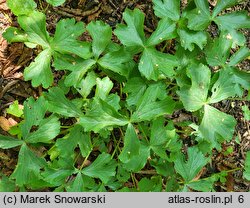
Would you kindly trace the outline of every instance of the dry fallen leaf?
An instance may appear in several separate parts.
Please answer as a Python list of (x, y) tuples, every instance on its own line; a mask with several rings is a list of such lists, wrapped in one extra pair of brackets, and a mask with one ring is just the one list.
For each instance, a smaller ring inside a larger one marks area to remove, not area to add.
[(8, 131), (10, 129), (10, 125), (8, 119), (7, 119), (4, 117), (0, 116), (0, 126), (4, 131)]
[(0, 117), (0, 127), (5, 131), (9, 131), (11, 127), (16, 125), (18, 123), (12, 118), (6, 119), (5, 117), (1, 116)]

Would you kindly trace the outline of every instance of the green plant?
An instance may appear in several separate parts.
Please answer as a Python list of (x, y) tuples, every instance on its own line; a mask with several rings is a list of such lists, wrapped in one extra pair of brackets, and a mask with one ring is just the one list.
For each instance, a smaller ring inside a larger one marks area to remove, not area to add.
[[(10, 177), (3, 176), (0, 182), (1, 191), (49, 188), (55, 191), (101, 191), (105, 190), (122, 191), (187, 191), (191, 189), (201, 191), (214, 191), (213, 184), (217, 181), (225, 182), (227, 172), (215, 173), (203, 178), (197, 177), (211, 159), (213, 149), (221, 150), (221, 144), (232, 139), (236, 122), (234, 117), (218, 110), (214, 104), (229, 98), (242, 97), (244, 91), (250, 89), (250, 74), (237, 68), (237, 64), (250, 55), (249, 49), (245, 45), (246, 40), (243, 34), (239, 32), (239, 28), (249, 28), (250, 22), (246, 12), (220, 13), (226, 8), (236, 4), (236, 0), (219, 1), (211, 13), (207, 1), (199, 0), (190, 1), (187, 7), (180, 11), (180, 0), (153, 0), (155, 14), (159, 19), (158, 25), (154, 32), (147, 38), (144, 33), (144, 14), (138, 9), (133, 10), (126, 9), (123, 15), (124, 24), (119, 24), (114, 32), (122, 44), (112, 42), (112, 28), (101, 21), (93, 21), (86, 26), (81, 22), (76, 22), (73, 18), (58, 21), (54, 36), (46, 31), (46, 16), (35, 9), (36, 5), (32, 0), (19, 0), (14, 2), (22, 3), (23, 7), (16, 7), (13, 0), (8, 0), (8, 5), (18, 17), (18, 22), (21, 28), (9, 27), (3, 35), (10, 42), (23, 42), (29, 47), (37, 47), (40, 51), (36, 58), (24, 71), (24, 80), (31, 80), (33, 87), (41, 85), (49, 90), (37, 99), (29, 98), (24, 104), (23, 116), (21, 111), (15, 112), (17, 102), (6, 111), (24, 119), (9, 131), (12, 136), (0, 136), (0, 148), (6, 149), (20, 147), (17, 166)], [(173, 112), (184, 109), (192, 113), (198, 122), (175, 122), (170, 118)], [(55, 87), (52, 70), (62, 70), (66, 73)], [(219, 35), (214, 38), (206, 31), (211, 22), (218, 26)], [(188, 147), (187, 152), (181, 151), (183, 145), (182, 134), (187, 134), (193, 145)], [(92, 42), (80, 41), (79, 38), (86, 29), (92, 38)], [(175, 41), (175, 54), (170, 54), (165, 48), (171, 41)], [(142, 177), (138, 183), (135, 175), (147, 172), (158, 174), (151, 177)], [(245, 178), (249, 180), (249, 156), (247, 156)], [(132, 182), (132, 188), (124, 187), (124, 182)], [(229, 53), (232, 48), (237, 51), (233, 54)], [(69, 99), (69, 94), (73, 95), (74, 99)], [(42, 152), (40, 147), (45, 147)], [(4, 186), (8, 183), (12, 186)]]

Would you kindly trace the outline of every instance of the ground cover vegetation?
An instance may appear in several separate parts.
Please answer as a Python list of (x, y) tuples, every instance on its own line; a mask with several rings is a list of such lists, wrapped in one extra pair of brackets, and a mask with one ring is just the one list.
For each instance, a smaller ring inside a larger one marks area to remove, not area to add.
[[(46, 16), (34, 0), (7, 0), (8, 6), (17, 18), (19, 26), (8, 28), (2, 35), (9, 43), (24, 42), (26, 46), (38, 50), (37, 56), (24, 70), (24, 81), (31, 81), (33, 87), (43, 86), (41, 96), (27, 98), (21, 109), (18, 100), (8, 107), (7, 114), (16, 118), (19, 122), (0, 137), (0, 149), (18, 149), (18, 161), (12, 174), (6, 175), (1, 171), (0, 191), (17, 191), (38, 190), (61, 191), (217, 191), (216, 186), (228, 183), (229, 175), (237, 171), (241, 173), (243, 180), (250, 181), (250, 152), (246, 152), (244, 164), (228, 169), (214, 172), (211, 166), (212, 157), (215, 151), (226, 156), (234, 151), (232, 147), (224, 148), (224, 144), (238, 139), (234, 133), (237, 122), (233, 116), (218, 109), (216, 104), (230, 100), (239, 99), (245, 101), (246, 105), (242, 106), (245, 121), (249, 122), (250, 72), (239, 69), (238, 64), (249, 58), (250, 52), (241, 29), (250, 27), (250, 19), (246, 11), (235, 11), (224, 13), (225, 9), (240, 3), (236, 0), (218, 0), (212, 11), (207, 0), (190, 0), (183, 9), (179, 0), (153, 0), (153, 9), (158, 21), (156, 29), (149, 34), (144, 31), (145, 14), (138, 8), (125, 10), (122, 15), (123, 21), (114, 28), (99, 19), (86, 24), (73, 18), (61, 19), (57, 24), (54, 33), (48, 32), (46, 25)], [(184, 110), (192, 119), (174, 119), (173, 114)], [(55, 7), (64, 4), (64, 0), (46, 0)], [(219, 32), (214, 36), (207, 30), (212, 24)], [(87, 41), (80, 38), (86, 32), (91, 38)], [(59, 79), (55, 79), (54, 72), (63, 74)]]

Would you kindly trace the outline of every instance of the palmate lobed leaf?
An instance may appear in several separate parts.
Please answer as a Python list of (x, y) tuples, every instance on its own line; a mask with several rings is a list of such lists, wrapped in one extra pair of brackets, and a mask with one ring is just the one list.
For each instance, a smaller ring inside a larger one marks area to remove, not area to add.
[(71, 53), (79, 56), (86, 59), (91, 57), (91, 53), (90, 48), (91, 44), (90, 43), (78, 41), (77, 38), (85, 31), (83, 22), (76, 22), (75, 19), (63, 19), (57, 23), (54, 37), (50, 44), (50, 46), (53, 50), (58, 52), (60, 53), (64, 53), (68, 54)]
[(23, 31), (17, 28), (13, 27), (8, 27), (3, 34), (3, 37), (9, 42), (7, 43), (20, 42), (28, 42), (28, 38), (27, 34)]
[(37, 11), (33, 11), (28, 14), (19, 16), (18, 21), (23, 31), (12, 28), (7, 29), (7, 31), (2, 35), (10, 42), (24, 42), (30, 47), (34, 47), (38, 45), (42, 46), (43, 50), (40, 54), (36, 57), (35, 62), (32, 62), (29, 67), (25, 68), (24, 76), (25, 80), (32, 80), (32, 85), (36, 87), (42, 85), (45, 89), (52, 85), (53, 81), (53, 77), (50, 66), (53, 55), (58, 53), (65, 54), (74, 54), (80, 57), (85, 58), (89, 58), (92, 56), (91, 49), (91, 43), (83, 42), (76, 39), (85, 31), (83, 22), (77, 22), (73, 19), (64, 19), (58, 22), (55, 33), (54, 37), (50, 37), (46, 29), (46, 16), (42, 13)]
[(221, 33), (219, 37), (215, 39), (213, 40), (215, 41), (209, 42), (209, 43), (206, 48), (205, 51), (207, 61), (210, 66), (223, 66), (226, 62), (226, 61), (229, 56), (231, 47), (233, 42), (230, 36), (230, 34), (226, 33)]
[(201, 133), (204, 139), (205, 139), (215, 147), (218, 149), (220, 148), (219, 143), (226, 140), (226, 141), (230, 141), (231, 140), (233, 135), (236, 122), (235, 118), (232, 116), (224, 113), (211, 106), (205, 104), (204, 109), (204, 115), (200, 127), (199, 125), (199, 130)]
[(157, 17), (163, 18), (167, 17), (174, 21), (178, 21), (180, 17), (180, 1), (178, 0), (153, 0), (154, 7), (154, 11)]
[(96, 184), (94, 179), (85, 175), (81, 173), (78, 173), (73, 183), (66, 187), (67, 192), (77, 192), (75, 191), (82, 192), (91, 192), (97, 191), (98, 187), (98, 185)]
[(139, 171), (145, 166), (150, 155), (150, 150), (149, 146), (143, 143), (141, 143), (139, 151), (139, 154), (134, 156), (135, 157), (131, 157), (130, 160), (127, 161), (127, 163), (123, 163), (124, 168), (128, 171), (132, 171), (135, 172)]
[(139, 191), (142, 192), (158, 192), (162, 191), (162, 177), (160, 176), (152, 176), (151, 179), (143, 178), (139, 181), (138, 186)]
[(247, 13), (247, 11), (236, 11), (238, 12), (234, 12), (220, 16), (216, 17), (214, 21), (215, 21), (218, 26), (219, 26), (221, 30), (225, 30), (229, 31), (232, 29), (249, 28), (250, 26), (250, 18)]
[(146, 43), (147, 46), (153, 46), (158, 44), (165, 40), (172, 39), (176, 37), (176, 31), (175, 33), (176, 28), (176, 24), (171, 20), (167, 18), (164, 18), (159, 21), (156, 29), (147, 40)]
[(169, 78), (173, 77), (175, 73), (174, 68), (178, 66), (179, 65), (178, 61), (175, 56), (168, 54), (162, 53), (153, 48), (147, 48), (143, 51), (138, 68), (142, 75), (144, 75), (147, 79), (152, 80), (158, 80), (159, 76), (162, 74)]
[(48, 102), (48, 109), (52, 112), (60, 114), (64, 116), (71, 117), (80, 117), (82, 114), (81, 110), (71, 101), (66, 98), (64, 94), (63, 90), (58, 87), (53, 87), (55, 88), (51, 88), (48, 93), (45, 94), (45, 97)]
[(79, 124), (82, 125), (87, 132), (90, 131), (98, 132), (103, 129), (108, 127), (119, 126), (123, 126), (129, 123), (128, 119), (124, 116), (117, 112), (115, 108), (104, 101), (96, 98), (93, 102), (92, 105), (91, 109), (87, 111), (85, 115), (80, 117)]
[(46, 18), (45, 14), (42, 13), (37, 11), (33, 11), (27, 15), (22, 15), (18, 17), (18, 22), (27, 35), (28, 42), (39, 45), (43, 47), (43, 49), (48, 48), (49, 48), (50, 40), (50, 38), (48, 33), (46, 30)]
[(39, 87), (37, 86), (41, 85), (45, 88), (47, 88), (52, 85), (53, 81), (53, 76), (50, 65), (51, 60), (52, 56), (52, 53), (50, 49), (47, 49), (43, 51), (35, 58), (35, 61), (31, 63), (28, 67), (25, 68), (24, 73), (24, 77), (26, 81), (31, 80), (32, 80), (32, 85), (35, 87)]
[(115, 170), (117, 165), (114, 159), (112, 159), (110, 154), (104, 153), (103, 153), (99, 155), (91, 165), (83, 169), (81, 172), (85, 175), (96, 178), (100, 178), (104, 183), (107, 183), (111, 177), (115, 176)]
[(168, 96), (166, 95), (165, 86), (162, 82), (158, 82), (150, 85), (145, 92), (143, 96), (139, 99), (137, 104), (136, 105), (137, 107), (135, 111), (132, 115), (130, 121), (133, 122), (149, 121), (150, 120), (166, 114), (171, 114), (173, 111), (175, 106), (175, 102)]
[(82, 156), (85, 157), (92, 151), (92, 145), (90, 135), (84, 132), (82, 127), (79, 125), (75, 125), (66, 136), (56, 141), (56, 146), (59, 152), (59, 157), (63, 157), (65, 158), (69, 157), (74, 158), (75, 152), (74, 153), (75, 148), (79, 147), (81, 152)]
[(209, 103), (216, 103), (226, 99), (229, 97), (233, 97), (238, 94), (240, 94), (239, 88), (238, 87), (235, 82), (234, 76), (232, 76), (231, 70), (227, 69), (226, 69), (219, 71), (219, 77), (218, 79), (213, 86), (211, 90), (212, 94), (210, 98), (209, 99)]
[(132, 56), (125, 48), (121, 48), (118, 50), (109, 52), (102, 57), (98, 60), (98, 64), (105, 70), (106, 69), (110, 70), (115, 73), (123, 76), (127, 78), (128, 78), (131, 72), (134, 68), (135, 64), (132, 58)]
[(23, 144), (24, 142), (22, 140), (16, 139), (12, 137), (8, 136), (5, 136), (0, 134), (0, 148), (5, 149), (7, 149), (19, 146)]
[(52, 116), (48, 117), (50, 118), (46, 118), (41, 121), (37, 130), (28, 134), (25, 140), (28, 143), (40, 143), (38, 142), (45, 143), (50, 143), (52, 139), (54, 139), (60, 132), (60, 123), (56, 117)]
[(189, 111), (195, 111), (200, 109), (207, 101), (208, 89), (209, 89), (211, 73), (209, 68), (203, 64), (199, 64), (199, 65), (194, 64), (190, 66), (189, 66), (187, 70), (187, 74), (190, 76), (192, 83), (191, 87), (187, 86), (185, 86), (181, 87), (180, 91), (177, 92), (180, 97), (180, 99), (183, 103), (184, 107)]
[(128, 9), (127, 8), (123, 14), (123, 17), (127, 25), (118, 25), (114, 32), (116, 36), (120, 39), (123, 44), (127, 46), (132, 46), (143, 47), (145, 42), (144, 26), (143, 28), (145, 16), (144, 15), (139, 9), (135, 9), (134, 11)]
[(96, 84), (97, 75), (92, 71), (88, 73), (85, 78), (80, 81), (76, 86), (77, 91), (81, 94), (82, 97), (86, 99), (89, 94), (90, 94), (92, 89)]
[(196, 44), (201, 49), (205, 48), (204, 47), (207, 43), (207, 36), (208, 36), (206, 32), (202, 31), (197, 32), (191, 31), (187, 29), (179, 29), (178, 32), (180, 38), (180, 42), (183, 48), (190, 50), (188, 51), (193, 51)]
[(11, 178), (16, 180), (16, 184), (21, 187), (26, 184), (30, 184), (32, 181), (37, 180), (37, 182), (42, 179), (41, 174), (40, 176), (41, 170), (41, 169), (45, 167), (46, 163), (44, 159), (37, 156), (28, 148), (26, 144), (23, 144), (19, 152), (18, 161), (17, 165), (14, 171), (11, 176)]
[(162, 74), (167, 77), (171, 78), (175, 73), (173, 69), (179, 64), (175, 56), (168, 54), (162, 53), (156, 50), (154, 46), (167, 39), (174, 38), (176, 36), (175, 27), (176, 27), (174, 22), (166, 18), (159, 21), (157, 28), (146, 41), (143, 26), (145, 16), (140, 10), (136, 9), (132, 11), (127, 8), (123, 15), (125, 21), (127, 25), (120, 24), (115, 31), (115, 33), (120, 40), (125, 46), (137, 48), (136, 53), (142, 52), (139, 65), (139, 70), (147, 79), (152, 80), (158, 80), (160, 75)]
[(16, 16), (21, 15), (26, 15), (32, 12), (33, 12), (37, 5), (36, 4), (34, 1), (35, 0), (7, 0), (7, 4), (8, 6), (11, 10)]
[(209, 10), (208, 1), (200, 0), (195, 0), (195, 3), (197, 7), (193, 10), (189, 12), (188, 12), (187, 16), (188, 20), (188, 28), (192, 30), (199, 31), (205, 30), (207, 28), (211, 21), (210, 11)]
[(131, 107), (131, 106), (135, 106), (139, 101), (142, 96), (147, 88), (147, 86), (144, 80), (140, 77), (134, 77), (130, 79), (129, 79), (126, 84), (124, 88), (123, 87), (124, 92), (129, 94), (129, 95), (126, 100), (127, 104)]
[(24, 103), (24, 121), (20, 124), (20, 128), (22, 133), (22, 137), (25, 138), (30, 133), (32, 126), (38, 126), (43, 119), (47, 110), (48, 106), (48, 104), (46, 100), (41, 96), (36, 100), (32, 97), (31, 97), (27, 100)]
[(92, 38), (92, 50), (95, 57), (98, 58), (108, 45), (111, 41), (112, 34), (112, 30), (110, 26), (101, 21), (93, 21), (86, 26), (88, 27), (86, 27)]
[(179, 155), (176, 161), (174, 162), (175, 166), (175, 170), (182, 176), (185, 181), (185, 184), (187, 184), (192, 181), (202, 168), (209, 162), (209, 158), (207, 158), (199, 151), (197, 147), (189, 147), (188, 150), (188, 158), (186, 162), (182, 154), (179, 154)]
[(122, 161), (122, 163), (127, 163), (132, 158), (139, 155), (140, 151), (140, 142), (133, 126), (131, 125), (133, 124), (128, 124), (124, 139), (124, 146), (120, 155), (119, 156), (120, 161)]

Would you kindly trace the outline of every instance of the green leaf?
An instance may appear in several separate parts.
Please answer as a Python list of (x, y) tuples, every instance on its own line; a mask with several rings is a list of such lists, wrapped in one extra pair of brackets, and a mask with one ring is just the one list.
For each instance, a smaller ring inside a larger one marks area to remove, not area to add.
[(63, 4), (66, 0), (46, 0), (47, 2), (53, 6), (59, 6)]
[(41, 142), (46, 143), (50, 143), (52, 139), (54, 139), (60, 132), (60, 123), (56, 117), (52, 116), (41, 121), (37, 130), (27, 135), (27, 137), (25, 137), (25, 141), (28, 143), (37, 143)]
[(191, 87), (185, 86), (181, 87), (180, 91), (177, 92), (186, 110), (191, 111), (195, 111), (200, 109), (207, 101), (208, 89), (209, 89), (211, 73), (209, 68), (206, 66), (202, 64), (198, 65), (198, 66), (194, 64), (187, 69), (187, 74), (190, 76), (192, 83)]
[(225, 70), (230, 70), (230, 74), (231, 72), (234, 80), (234, 83), (236, 83), (242, 86), (244, 89), (249, 90), (250, 88), (250, 74), (249, 72), (241, 71), (235, 68), (228, 68)]
[(44, 49), (49, 47), (50, 38), (47, 31), (46, 30), (46, 18), (45, 14), (42, 13), (37, 11), (33, 11), (27, 15), (22, 15), (18, 17), (18, 22), (23, 30), (26, 32), (27, 36), (28, 42), (35, 44), (41, 45)]
[(53, 75), (51, 71), (50, 65), (52, 53), (51, 52), (49, 49), (47, 49), (43, 51), (35, 58), (35, 61), (31, 63), (28, 67), (25, 68), (24, 73), (24, 77), (26, 81), (31, 80), (32, 80), (32, 86), (37, 87), (41, 84), (44, 87), (42, 88), (47, 88), (52, 85), (53, 81)]
[(22, 133), (23, 138), (25, 138), (29, 133), (32, 127), (32, 126), (37, 125), (35, 126), (39, 125), (39, 124), (44, 117), (48, 107), (47, 102), (44, 98), (44, 97), (41, 96), (36, 100), (35, 101), (33, 97), (28, 98), (24, 103), (24, 122), (21, 123), (20, 126)]
[[(148, 88), (140, 100), (137, 106), (136, 111), (132, 114), (131, 118), (131, 122), (137, 122), (154, 119), (162, 115), (168, 114), (172, 114), (173, 111), (175, 106), (175, 102), (163, 92), (163, 95), (162, 92), (162, 86), (164, 90), (164, 85), (161, 84), (161, 83), (157, 83), (159, 84), (152, 85)], [(160, 98), (161, 96), (161, 101), (157, 101), (157, 98)]]
[(140, 143), (134, 128), (132, 125), (133, 124), (128, 124), (128, 126), (125, 134), (124, 141), (124, 146), (120, 155), (119, 154), (119, 159), (120, 159), (122, 163), (127, 163), (132, 158), (139, 155), (140, 145)]
[(80, 93), (83, 98), (87, 98), (87, 97), (90, 93), (92, 89), (96, 84), (96, 78), (97, 78), (96, 74), (92, 71), (90, 72), (89, 72), (85, 78), (80, 81), (80, 83), (78, 83), (76, 87), (78, 92)]
[(7, 0), (7, 4), (8, 6), (11, 10), (16, 16), (21, 15), (26, 15), (30, 13), (35, 9), (37, 5), (36, 4), (34, 1), (35, 0)]
[(164, 123), (165, 121), (163, 117), (160, 117), (155, 120), (153, 120), (151, 130), (150, 141), (150, 145), (151, 147), (156, 146), (160, 146), (164, 145), (167, 141), (168, 140), (166, 130), (164, 127)]
[(82, 42), (76, 39), (85, 31), (83, 22), (78, 22), (76, 23), (75, 19), (63, 19), (57, 23), (54, 37), (50, 45), (52, 49), (59, 52), (60, 53), (67, 53), (65, 54), (71, 53), (77, 55), (82, 58), (87, 59), (91, 57), (91, 52), (90, 48), (91, 44), (86, 42)]
[(79, 67), (75, 69), (77, 70), (72, 71), (67, 77), (66, 77), (64, 82), (66, 86), (77, 86), (77, 85), (82, 79), (86, 72), (95, 64), (95, 60), (89, 59), (85, 60), (81, 60), (83, 61), (75, 65)]
[(114, 108), (104, 101), (100, 99), (94, 99), (93, 104), (91, 108), (85, 115), (80, 117), (80, 119), (79, 124), (80, 124), (84, 127), (85, 131), (91, 131), (91, 130), (97, 133), (98, 132), (103, 129), (107, 127), (116, 126), (123, 126), (127, 124), (128, 124), (128, 119), (117, 112)]
[(123, 14), (123, 18), (127, 25), (123, 25), (123, 24), (118, 25), (114, 32), (115, 34), (119, 39), (125, 46), (138, 46), (143, 47), (144, 45), (145, 40), (144, 29), (144, 19), (145, 17), (143, 13), (138, 9), (134, 9), (133, 11), (127, 8)]
[(208, 177), (210, 178), (202, 179), (201, 179), (197, 181), (193, 181), (188, 184), (188, 188), (189, 187), (194, 190), (198, 191), (207, 192), (215, 191), (213, 187), (214, 183), (217, 181), (217, 177)]
[(72, 184), (69, 185), (71, 186), (66, 187), (67, 192), (85, 192), (96, 191), (97, 187), (97, 185), (94, 180), (94, 179), (85, 175), (84, 177), (82, 173), (78, 173), (75, 179)]
[(174, 130), (172, 135), (168, 134), (171, 132), (167, 131), (167, 130), (164, 125), (165, 119), (162, 117), (160, 117), (153, 121), (151, 128), (150, 141), (150, 147), (154, 152), (155, 154), (164, 159), (168, 159), (168, 157), (166, 153), (166, 150), (168, 150), (172, 152), (174, 152), (175, 151), (171, 148), (170, 150), (169, 147), (170, 145), (172, 141), (171, 141), (175, 136), (175, 132)]
[(93, 21), (86, 26), (88, 27), (86, 27), (91, 36), (93, 41), (92, 44), (92, 49), (93, 53), (96, 58), (100, 56), (102, 52), (103, 52), (110, 42), (111, 40), (112, 34), (112, 30), (110, 26), (101, 21)]
[(179, 28), (178, 33), (180, 37), (180, 42), (183, 48), (184, 46), (185, 50), (188, 49), (189, 51), (193, 51), (195, 46), (195, 44), (199, 46), (200, 49), (203, 49), (207, 42), (207, 33), (203, 31), (196, 32), (188, 30), (189, 29), (183, 30), (185, 29), (180, 29)]
[(7, 43), (20, 42), (28, 42), (28, 35), (23, 31), (17, 28), (13, 27), (8, 27), (4, 33), (1, 35), (9, 42)]
[(46, 163), (44, 159), (40, 157), (38, 157), (28, 148), (26, 144), (23, 144), (19, 152), (17, 165), (14, 171), (11, 176), (11, 178), (16, 180), (16, 184), (19, 186), (23, 186), (23, 185), (31, 183), (31, 181), (36, 180), (39, 184), (39, 180), (42, 178), (40, 174), (41, 169), (45, 167)]
[(144, 93), (147, 88), (147, 86), (145, 82), (142, 78), (138, 77), (132, 77), (132, 78), (128, 80), (123, 89), (123, 90), (125, 93), (129, 93), (129, 95), (126, 100), (127, 104), (130, 106), (136, 105)]
[(240, 48), (237, 52), (233, 54), (230, 58), (229, 66), (234, 66), (236, 65), (249, 56), (250, 56), (250, 51), (248, 47), (244, 46)]
[(71, 186), (67, 188), (67, 192), (82, 192), (83, 190), (84, 185), (83, 181), (83, 177), (81, 173), (78, 173), (74, 181), (71, 185)]
[(175, 56), (168, 54), (162, 53), (153, 48), (145, 48), (141, 57), (139, 65), (139, 70), (143, 76), (150, 80), (158, 80), (160, 74), (162, 74), (162, 73), (166, 76), (171, 78), (175, 74), (174, 67), (178, 66), (178, 61)]
[(246, 178), (249, 182), (250, 180), (250, 151), (248, 151), (246, 155), (245, 163), (244, 168), (244, 173), (243, 174), (244, 178)]
[(215, 84), (213, 86), (211, 90), (212, 91), (212, 95), (210, 99), (209, 98), (209, 103), (216, 103), (226, 99), (229, 97), (235, 96), (237, 93), (237, 89), (238, 89), (234, 82), (233, 78), (234, 78), (229, 70), (221, 70), (219, 73), (219, 77)]
[(151, 179), (145, 178), (143, 178), (139, 181), (138, 186), (140, 192), (161, 192), (162, 190), (162, 177), (160, 176), (152, 176)]
[(75, 169), (65, 169), (61, 167), (59, 168), (45, 168), (45, 170), (41, 175), (43, 176), (44, 180), (50, 184), (50, 186), (59, 186), (65, 183), (65, 180), (67, 180), (67, 176), (68, 177), (73, 174), (74, 170)]
[(229, 7), (231, 7), (238, 3), (238, 0), (218, 0), (214, 9), (213, 8), (212, 18), (216, 17), (221, 11)]
[(53, 65), (56, 69), (57, 70), (67, 70), (72, 72), (68, 75), (66, 77), (64, 82), (66, 86), (72, 86), (76, 87), (83, 78), (83, 77), (89, 69), (90, 69), (95, 65), (96, 61), (92, 59), (88, 59), (86, 60), (82, 58), (73, 56), (74, 55), (63, 54), (63, 55), (59, 53), (54, 53), (53, 57), (54, 59)]
[(178, 157), (174, 163), (175, 165), (175, 170), (182, 176), (185, 181), (186, 184), (193, 180), (195, 177), (201, 170), (209, 161), (209, 158), (207, 158), (199, 151), (197, 147), (189, 147), (188, 150), (188, 157), (187, 162), (184, 158), (184, 156), (183, 154), (179, 154)]
[(17, 117), (21, 117), (23, 115), (23, 111), (20, 107), (18, 103), (18, 100), (15, 100), (9, 107), (8, 109), (7, 107), (7, 113), (13, 115)]
[(49, 89), (49, 92), (44, 95), (49, 104), (49, 110), (52, 112), (57, 113), (64, 116), (71, 117), (78, 117), (82, 115), (82, 113), (80, 109), (71, 101), (65, 97), (63, 90), (57, 87), (56, 87)]
[(139, 155), (135, 156), (128, 161), (128, 162), (123, 164), (125, 169), (129, 171), (135, 172), (139, 171), (144, 167), (147, 162), (148, 157), (149, 159), (150, 154), (150, 150), (149, 146), (145, 145), (146, 144), (141, 143), (139, 151)]
[(6, 136), (0, 134), (0, 148), (5, 149), (7, 149), (19, 146), (23, 144), (24, 142), (21, 140), (16, 139), (12, 137)]
[(231, 29), (233, 30), (230, 30), (227, 36), (232, 39), (232, 48), (236, 49), (239, 46), (245, 46), (246, 44), (246, 38), (243, 33), (242, 33), (239, 31), (235, 29)]
[(219, 16), (214, 19), (215, 23), (219, 26), (220, 30), (225, 30), (229, 31), (233, 29), (248, 28), (250, 27), (250, 18), (247, 13), (247, 11), (236, 11), (238, 12), (234, 12), (220, 16)]
[(219, 38), (214, 39), (214, 41), (209, 43), (205, 51), (207, 61), (210, 66), (222, 66), (226, 63), (227, 59), (229, 56), (232, 43), (231, 37), (227, 36), (229, 35), (227, 34), (222, 33)]
[(95, 97), (99, 98), (103, 100), (105, 100), (113, 87), (113, 82), (108, 78), (110, 77), (104, 77), (103, 79), (97, 78), (96, 81), (96, 86)]
[(223, 140), (230, 141), (230, 138), (231, 140), (233, 135), (236, 122), (236, 121), (234, 117), (230, 115), (228, 115), (208, 105), (204, 105), (204, 115), (200, 127), (199, 125), (199, 130), (201, 133), (204, 139), (211, 143), (214, 147), (218, 148), (218, 142), (225, 141)]
[(178, 0), (153, 0), (153, 4), (154, 4), (153, 8), (154, 8), (155, 15), (161, 18), (163, 18), (167, 17), (174, 21), (178, 21), (180, 17), (180, 1)]
[(164, 41), (165, 40), (171, 39), (175, 37), (176, 35), (175, 33), (176, 25), (175, 23), (167, 18), (163, 18), (165, 19), (161, 19), (158, 23), (158, 25), (156, 29), (151, 35), (147, 41), (146, 44), (148, 46), (153, 46), (158, 44)]
[(16, 187), (15, 183), (13, 183), (15, 182), (9, 179), (9, 178), (2, 174), (0, 174), (0, 192), (14, 192)]
[(63, 138), (56, 141), (56, 147), (57, 147), (60, 154), (58, 155), (61, 157), (67, 158), (68, 157), (74, 158), (75, 153), (74, 151), (76, 147), (79, 147), (81, 152), (82, 156), (85, 157), (91, 152), (93, 147), (92, 147), (90, 135), (85, 133), (84, 132), (83, 128), (79, 125), (75, 125), (70, 131), (70, 133)]
[(242, 109), (244, 117), (245, 120), (250, 121), (250, 111), (247, 105), (243, 105), (245, 106), (242, 106)]
[(105, 153), (101, 153), (91, 165), (87, 167), (82, 170), (82, 173), (88, 176), (96, 178), (100, 178), (104, 183), (107, 183), (109, 181), (111, 177), (115, 176), (116, 171), (115, 170), (117, 165), (116, 164), (115, 160), (112, 159), (110, 154)]
[(106, 54), (98, 60), (98, 64), (105, 69), (107, 69), (126, 77), (127, 78), (128, 78), (130, 73), (133, 68), (134, 67), (129, 66), (130, 63), (133, 63), (131, 54), (127, 52), (123, 47), (122, 49), (121, 49), (117, 51), (113, 51)]
[(188, 12), (187, 16), (188, 20), (188, 27), (189, 29), (199, 31), (204, 30), (207, 28), (211, 21), (211, 18), (209, 8), (208, 1), (200, 0), (195, 0), (195, 5), (196, 3), (197, 8), (189, 12)]

